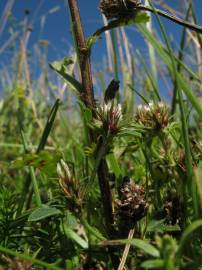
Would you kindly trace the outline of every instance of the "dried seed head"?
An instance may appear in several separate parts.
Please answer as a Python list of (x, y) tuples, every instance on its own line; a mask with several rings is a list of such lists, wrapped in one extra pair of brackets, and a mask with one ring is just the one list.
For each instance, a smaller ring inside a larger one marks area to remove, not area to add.
[(136, 184), (130, 180), (127, 176), (127, 179), (125, 176), (123, 184), (120, 191), (120, 199), (116, 201), (116, 213), (120, 223), (126, 230), (126, 234), (129, 229), (133, 228), (136, 222), (145, 216), (148, 208), (148, 205), (145, 198), (145, 192), (144, 187)]
[(135, 120), (140, 124), (148, 128), (154, 129), (157, 130), (165, 128), (168, 125), (169, 121), (169, 111), (167, 105), (162, 102), (157, 103), (155, 104), (152, 102), (151, 102), (147, 105), (139, 105), (137, 109), (137, 111), (135, 115)]
[(115, 19), (130, 17), (134, 15), (134, 9), (142, 2), (138, 0), (101, 0), (100, 3), (100, 9), (102, 13), (106, 16), (106, 18), (110, 20), (110, 19), (117, 18)]

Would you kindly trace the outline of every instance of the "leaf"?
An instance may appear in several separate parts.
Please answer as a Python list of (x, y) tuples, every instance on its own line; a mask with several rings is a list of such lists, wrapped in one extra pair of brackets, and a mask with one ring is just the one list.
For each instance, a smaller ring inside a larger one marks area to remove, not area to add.
[(154, 260), (148, 260), (142, 263), (141, 266), (142, 268), (151, 269), (161, 268), (161, 270), (164, 265), (164, 261), (160, 259), (156, 259)]
[(91, 49), (92, 45), (94, 45), (98, 39), (99, 36), (106, 31), (108, 31), (115, 28), (120, 27), (126, 26), (134, 24), (147, 23), (150, 19), (150, 17), (145, 13), (140, 12), (136, 13), (135, 11), (133, 18), (129, 19), (121, 18), (110, 21), (108, 24), (103, 27), (96, 30), (93, 34), (88, 40), (88, 48)]
[(72, 228), (72, 229), (76, 227), (78, 224), (76, 217), (69, 211), (67, 211), (66, 216), (66, 221), (65, 221), (67, 226), (70, 228)]
[(128, 239), (126, 240), (120, 240), (121, 243), (127, 244), (131, 244), (131, 245), (136, 247), (142, 250), (146, 253), (154, 257), (158, 257), (160, 256), (159, 252), (155, 247), (150, 244), (145, 240), (137, 239)]
[(178, 252), (178, 257), (180, 257), (182, 253), (183, 249), (185, 245), (188, 240), (188, 239), (195, 230), (199, 229), (199, 227), (202, 227), (202, 219), (195, 221), (187, 227), (182, 235), (181, 239), (180, 240)]
[(86, 241), (82, 238), (75, 232), (70, 228), (66, 226), (64, 226), (64, 229), (66, 236), (74, 241), (83, 248), (86, 249), (88, 248), (88, 242)]
[(51, 63), (51, 66), (56, 70), (60, 71), (64, 69), (69, 65), (73, 64), (74, 63), (72, 59), (70, 58), (64, 57), (66, 58), (64, 58), (61, 60), (55, 61)]
[(42, 207), (37, 209), (32, 212), (28, 219), (28, 221), (38, 221), (44, 219), (48, 217), (57, 215), (61, 214), (60, 210), (56, 209), (58, 208), (47, 206), (49, 205), (43, 205)]
[(106, 240), (106, 239), (98, 229), (90, 225), (87, 221), (88, 220), (83, 219), (82, 222), (86, 230), (93, 235), (96, 239), (97, 240), (103, 241)]
[(56, 171), (55, 170), (56, 166), (60, 159), (61, 159), (62, 155), (60, 152), (56, 151), (41, 150), (38, 154), (35, 154), (31, 153), (23, 155), (23, 157), (12, 162), (11, 166), (13, 167), (11, 168), (22, 168), (25, 166), (32, 166), (32, 167), (40, 169), (43, 173), (52, 174)]
[(114, 154), (115, 153), (111, 153), (106, 156), (107, 162), (110, 168), (113, 172), (115, 175), (117, 179), (122, 176), (123, 176), (123, 174), (118, 162)]
[(74, 63), (71, 58), (67, 58), (65, 57), (64, 59), (57, 61), (55, 61), (49, 64), (50, 68), (57, 72), (60, 76), (68, 82), (80, 93), (82, 92), (82, 86), (79, 81), (76, 80), (72, 75), (68, 74), (67, 67), (69, 65)]
[(150, 17), (147, 13), (143, 12), (138, 12), (135, 17), (132, 21), (131, 23), (136, 23), (134, 24), (139, 23), (137, 24), (142, 23), (146, 23), (150, 21)]
[[(175, 78), (175, 74), (173, 68), (173, 66), (170, 58), (169, 53), (164, 47), (143, 25), (139, 25), (138, 28), (140, 31), (144, 36), (150, 43), (155, 49), (156, 51), (162, 59), (167, 66), (170, 73), (173, 77), (174, 78)], [(176, 73), (177, 77), (179, 85), (179, 86), (183, 91), (192, 105), (198, 113), (199, 116), (202, 120), (202, 107), (198, 99), (193, 93), (192, 87), (191, 86), (183, 75), (179, 73)], [(175, 59), (176, 64), (178, 63), (174, 55), (173, 54), (173, 58)], [(190, 70), (185, 69), (188, 71)]]
[(97, 36), (92, 36), (88, 38), (87, 41), (87, 48), (90, 49), (96, 42), (98, 38)]
[(154, 232), (159, 233), (175, 231), (180, 231), (180, 229), (179, 225), (168, 225), (164, 224), (164, 219), (160, 220), (151, 220), (147, 226), (147, 232)]
[(89, 136), (89, 126), (92, 122), (93, 118), (92, 111), (88, 108), (86, 106), (81, 100), (78, 100), (78, 103), (80, 107), (82, 114), (81, 113), (84, 126), (85, 139), (87, 144), (89, 144), (88, 140)]

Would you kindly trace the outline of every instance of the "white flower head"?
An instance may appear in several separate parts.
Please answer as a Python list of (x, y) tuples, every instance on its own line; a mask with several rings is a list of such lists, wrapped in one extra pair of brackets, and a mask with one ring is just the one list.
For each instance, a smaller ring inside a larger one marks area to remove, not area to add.
[(162, 108), (166, 107), (166, 104), (162, 102), (159, 102), (158, 105), (158, 107)]
[(143, 107), (144, 111), (150, 112), (149, 111), (151, 110), (151, 106), (147, 105), (144, 105)]
[(141, 104), (139, 105), (138, 105), (137, 109), (140, 110), (141, 110), (143, 109), (143, 105)]
[(119, 120), (123, 119), (122, 118), (122, 108), (121, 104), (118, 104), (117, 107), (117, 113), (119, 117)]
[(71, 174), (68, 166), (62, 158), (59, 163), (57, 165), (57, 170), (56, 168), (58, 176), (64, 179), (65, 178), (69, 179), (71, 178)]
[(64, 174), (61, 167), (60, 163), (57, 163), (57, 168), (56, 169), (58, 176), (64, 178)]
[(106, 105), (106, 103), (103, 104), (103, 108), (102, 108), (104, 113), (106, 113), (110, 111), (112, 107), (112, 103), (109, 101)]
[(150, 103), (149, 101), (148, 107), (149, 105), (150, 109), (153, 109), (154, 105), (154, 102), (152, 100)]

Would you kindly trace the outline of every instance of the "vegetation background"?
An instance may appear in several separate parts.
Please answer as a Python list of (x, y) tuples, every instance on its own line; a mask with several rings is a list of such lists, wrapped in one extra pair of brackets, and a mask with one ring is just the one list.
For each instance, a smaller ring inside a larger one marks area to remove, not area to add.
[[(28, 1), (2, 0), (0, 4), (0, 167), (0, 267), (4, 269), (163, 269), (202, 269), (202, 133), (202, 89), (201, 85), (202, 67), (202, 33), (178, 25), (154, 13), (139, 13), (133, 18), (119, 19), (114, 26), (108, 22), (99, 9), (99, 1), (78, 1), (86, 40), (84, 51), (79, 49), (78, 42), (82, 35), (77, 35), (79, 20), (76, 24), (72, 14), (71, 1)], [(145, 1), (145, 5), (151, 5), (198, 25), (202, 25), (202, 4), (200, 0), (188, 1), (154, 1)], [(91, 70), (82, 65), (82, 61), (91, 61)], [(94, 97), (87, 93), (87, 85), (93, 88)], [(105, 31), (101, 28), (108, 23), (111, 31)]]

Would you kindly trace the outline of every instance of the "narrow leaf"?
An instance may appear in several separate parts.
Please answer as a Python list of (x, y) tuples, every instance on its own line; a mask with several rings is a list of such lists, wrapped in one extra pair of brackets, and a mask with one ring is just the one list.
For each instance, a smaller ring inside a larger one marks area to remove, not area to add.
[(86, 249), (88, 248), (88, 242), (86, 241), (82, 238), (75, 232), (70, 228), (69, 229), (66, 225), (64, 228), (66, 236), (74, 241), (83, 248)]
[(48, 205), (43, 205), (42, 207), (37, 209), (32, 212), (28, 219), (28, 221), (38, 221), (44, 219), (48, 217), (58, 215), (62, 213), (57, 209), (58, 208), (47, 206)]
[(137, 239), (129, 239), (125, 240), (121, 240), (119, 241), (125, 244), (131, 244), (131, 245), (136, 247), (142, 250), (146, 253), (154, 257), (158, 257), (160, 256), (159, 252), (155, 247), (150, 244), (145, 240)]
[(164, 264), (163, 260), (159, 259), (155, 259), (157, 260), (148, 260), (142, 263), (141, 266), (142, 268), (151, 269), (158, 269), (160, 268), (161, 270)]
[(179, 256), (181, 256), (183, 249), (185, 245), (192, 233), (200, 227), (202, 227), (202, 219), (195, 221), (186, 228), (181, 238), (179, 246), (178, 255)]
[(64, 59), (58, 61), (54, 61), (54, 62), (49, 64), (50, 68), (57, 72), (60, 76), (72, 85), (78, 92), (82, 92), (82, 86), (72, 75), (68, 74), (67, 67), (68, 65), (73, 64), (73, 63), (72, 59), (68, 58), (64, 58)]

